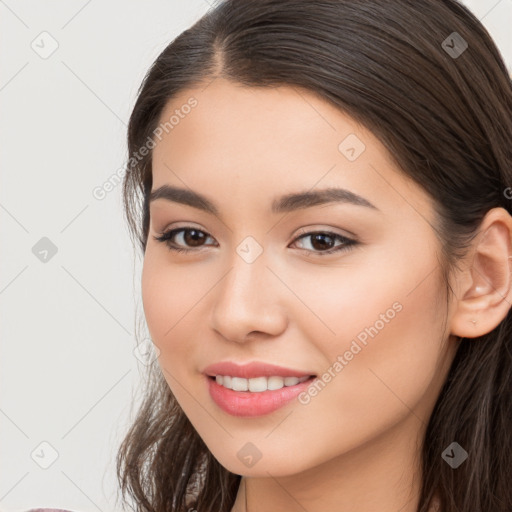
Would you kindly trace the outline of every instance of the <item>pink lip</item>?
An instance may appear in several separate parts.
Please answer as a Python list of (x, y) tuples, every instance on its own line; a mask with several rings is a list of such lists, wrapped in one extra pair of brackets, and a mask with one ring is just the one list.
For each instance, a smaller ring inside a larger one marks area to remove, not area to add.
[(293, 386), (286, 386), (278, 390), (269, 390), (262, 392), (235, 391), (218, 384), (214, 378), (206, 376), (206, 381), (210, 395), (214, 402), (224, 411), (233, 416), (242, 417), (254, 417), (269, 414), (289, 403), (309, 386), (314, 381), (315, 377)]
[(254, 362), (244, 365), (240, 365), (227, 361), (210, 365), (201, 372), (209, 376), (214, 376), (219, 375), (245, 378), (247, 379), (265, 376), (266, 377), (276, 376), (287, 377), (299, 377), (314, 375), (314, 372), (304, 372), (297, 370), (282, 367), (270, 364), (258, 362)]

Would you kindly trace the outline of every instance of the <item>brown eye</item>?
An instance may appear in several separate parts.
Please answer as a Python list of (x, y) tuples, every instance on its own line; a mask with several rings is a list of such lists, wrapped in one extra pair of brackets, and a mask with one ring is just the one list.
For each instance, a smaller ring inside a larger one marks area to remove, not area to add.
[(184, 231), (183, 239), (187, 245), (191, 245), (193, 247), (200, 246), (206, 237), (204, 236), (204, 232), (194, 229), (192, 230), (188, 229)]
[[(197, 248), (204, 246), (204, 240), (210, 236), (206, 233), (196, 228), (177, 228), (163, 233), (158, 237), (154, 237), (155, 240), (165, 243), (170, 250), (181, 252), (193, 251), (195, 246)], [(180, 243), (178, 244), (173, 240), (177, 235), (182, 235), (179, 239)], [(187, 247), (182, 247), (183, 243)]]
[[(318, 232), (305, 233), (295, 240), (309, 239), (311, 240), (310, 246), (314, 250), (304, 249), (320, 256), (331, 254), (344, 250), (346, 250), (356, 245), (356, 241), (335, 233), (318, 231)], [(336, 239), (340, 240), (342, 243), (337, 246), (333, 245)]]

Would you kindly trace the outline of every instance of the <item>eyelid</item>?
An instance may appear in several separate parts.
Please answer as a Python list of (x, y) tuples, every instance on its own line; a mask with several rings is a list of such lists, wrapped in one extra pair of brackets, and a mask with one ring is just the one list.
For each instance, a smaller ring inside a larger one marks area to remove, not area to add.
[(309, 226), (300, 228), (298, 232), (292, 237), (292, 241), (298, 237), (304, 234), (309, 234), (318, 232), (327, 233), (332, 233), (340, 236), (344, 238), (351, 239), (358, 242), (358, 237), (353, 233), (347, 230), (340, 230), (340, 228), (328, 227), (319, 227), (312, 225), (314, 226)]

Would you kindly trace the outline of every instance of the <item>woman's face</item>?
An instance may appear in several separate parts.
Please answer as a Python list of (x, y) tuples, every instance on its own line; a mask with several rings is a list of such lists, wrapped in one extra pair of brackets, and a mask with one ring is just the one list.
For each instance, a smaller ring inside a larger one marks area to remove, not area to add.
[[(217, 78), (210, 85), (185, 91), (166, 105), (153, 154), (153, 192), (166, 185), (187, 191), (166, 198), (164, 193), (150, 203), (150, 225), (142, 277), (143, 306), (152, 340), (160, 351), (159, 363), (169, 387), (204, 442), (222, 465), (236, 474), (285, 476), (307, 470), (357, 449), (376, 455), (380, 443), (399, 433), (411, 449), (425, 427), (454, 354), (457, 343), (443, 324), (446, 317), (445, 289), (438, 260), (440, 252), (431, 200), (418, 186), (399, 173), (383, 145), (371, 133), (332, 106), (308, 92), (291, 87), (249, 88)], [(207, 371), (208, 366), (223, 362), (273, 364), (290, 370), (287, 376), (317, 376), (303, 383), (264, 376), (285, 377), (285, 370), (256, 368), (252, 375), (221, 380), (234, 391), (218, 384), (205, 373), (236, 376), (236, 368)], [(214, 206), (210, 211), (184, 203), (195, 194), (203, 196)], [(155, 237), (180, 228), (168, 241), (157, 241)], [(328, 188), (337, 189), (326, 202), (322, 191)], [(281, 389), (257, 391), (264, 384)], [(190, 252), (170, 251), (168, 244)], [(240, 391), (247, 383), (254, 391)]]

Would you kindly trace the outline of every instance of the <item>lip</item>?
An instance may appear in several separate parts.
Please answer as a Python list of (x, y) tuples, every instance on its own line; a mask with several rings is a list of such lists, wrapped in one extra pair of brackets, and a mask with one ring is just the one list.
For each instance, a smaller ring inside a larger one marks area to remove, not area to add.
[(275, 376), (288, 377), (296, 377), (311, 376), (316, 375), (312, 372), (306, 372), (261, 362), (252, 362), (244, 365), (240, 365), (230, 361), (226, 361), (210, 365), (202, 371), (207, 376), (214, 376), (219, 375), (246, 378), (267, 377)]
[(317, 378), (314, 376), (303, 382), (293, 386), (286, 386), (278, 390), (269, 390), (261, 392), (235, 391), (218, 384), (214, 378), (206, 375), (205, 378), (210, 396), (217, 406), (230, 415), (238, 417), (255, 417), (269, 414), (279, 409), (289, 403), (304, 391)]

